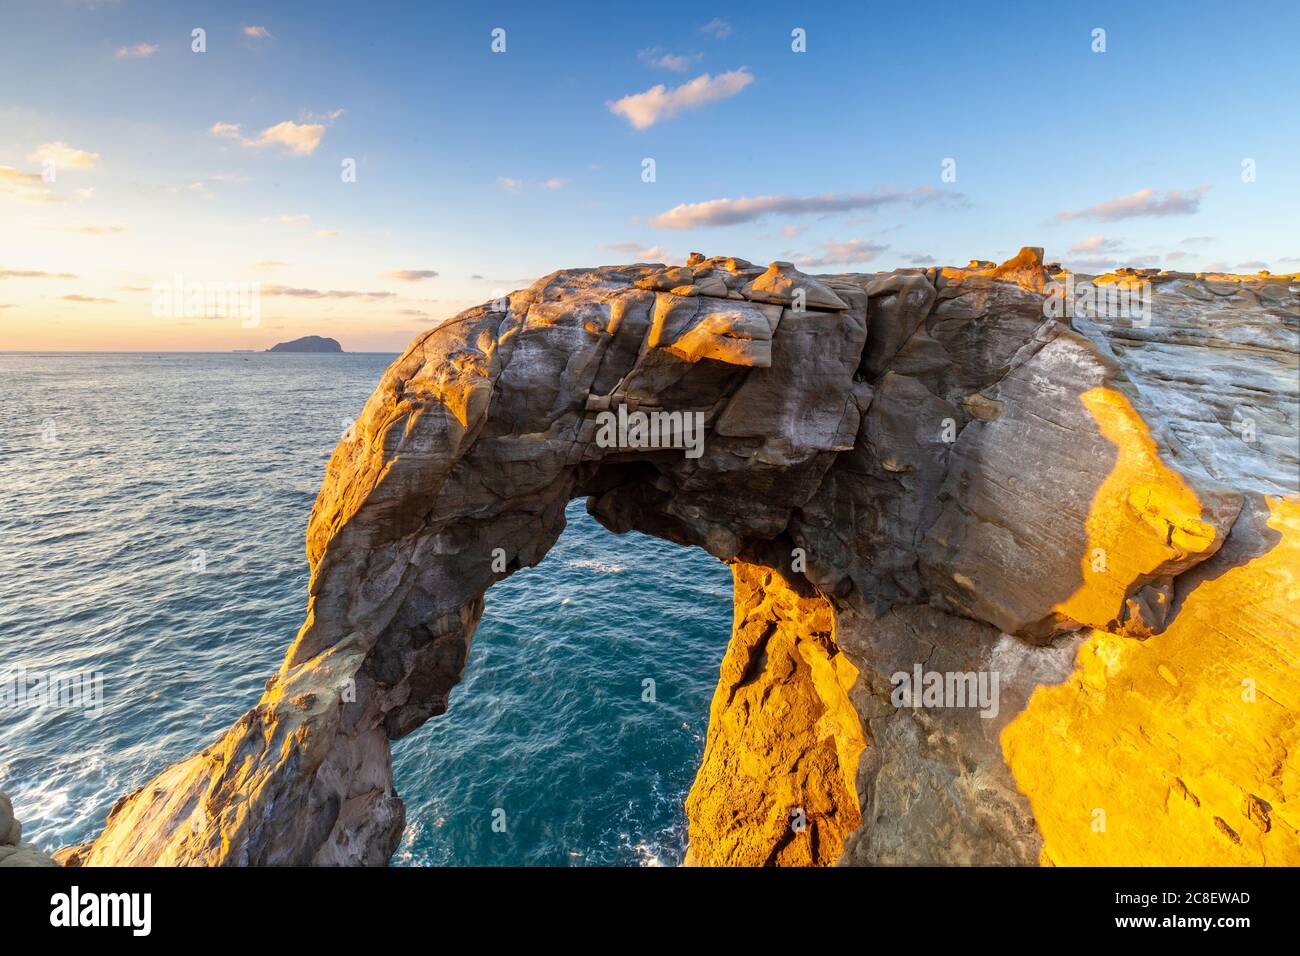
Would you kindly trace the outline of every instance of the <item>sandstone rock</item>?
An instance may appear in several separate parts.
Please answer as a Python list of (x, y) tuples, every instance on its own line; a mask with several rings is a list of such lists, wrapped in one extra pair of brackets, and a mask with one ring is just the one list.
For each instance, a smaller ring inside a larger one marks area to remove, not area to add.
[(817, 279), (799, 272), (791, 263), (778, 261), (770, 264), (766, 272), (756, 278), (745, 287), (744, 294), (749, 300), (790, 306), (796, 302), (796, 292), (803, 292), (803, 304), (806, 309), (844, 310), (849, 307), (837, 294)]
[[(711, 711), (705, 754), (687, 804), (692, 863), (723, 865), (1137, 863), (1300, 864), (1299, 627), (1293, 609), (1300, 515), (1296, 449), (1300, 300), (1289, 279), (1132, 274), (1099, 277), (1101, 286), (1153, 287), (1150, 323), (1056, 311), (1040, 249), (1029, 247), (1003, 265), (809, 277), (783, 262), (762, 271), (741, 260), (692, 255), (688, 269), (641, 264), (563, 271), (422, 334), (388, 370), (329, 464), (306, 534), (312, 573), (306, 620), (259, 702), (220, 738), (117, 803), (97, 840), (64, 856), (88, 864), (383, 864), (398, 845), (405, 811), (393, 788), (389, 745), (446, 709), (491, 584), (540, 561), (564, 529), (564, 504), (579, 495), (603, 525), (700, 547), (732, 565), (737, 615)], [(699, 415), (706, 430), (698, 458), (668, 447), (608, 447), (597, 439), (597, 415), (614, 410)], [(1105, 809), (1108, 836), (1098, 840), (1092, 809)]]
[(10, 799), (5, 793), (0, 792), (0, 867), (50, 867), (59, 865), (56, 861), (33, 844), (21, 842), (22, 830), (21, 823), (16, 819)]

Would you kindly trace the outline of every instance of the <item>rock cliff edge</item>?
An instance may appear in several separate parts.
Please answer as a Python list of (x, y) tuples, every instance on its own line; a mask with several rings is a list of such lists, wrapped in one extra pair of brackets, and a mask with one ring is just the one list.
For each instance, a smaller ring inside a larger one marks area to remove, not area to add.
[[(491, 584), (540, 561), (563, 531), (565, 503), (580, 495), (603, 526), (701, 547), (733, 568), (735, 623), (711, 709), (706, 749), (687, 803), (691, 862), (703, 865), (908, 864), (1300, 864), (1300, 627), (1294, 614), (1300, 553), (1296, 434), (1300, 279), (1122, 271), (1087, 282), (1043, 265), (1040, 249), (1026, 249), (1007, 264), (809, 277), (788, 264), (693, 256), (686, 267), (644, 264), (561, 271), (422, 334), (388, 370), (331, 460), (306, 532), (311, 581), (306, 619), (260, 701), (217, 741), (118, 801), (101, 836), (62, 858), (81, 864), (385, 864), (399, 842), (405, 811), (392, 783), (390, 745), (446, 709)], [(658, 448), (610, 422), (662, 421)]]

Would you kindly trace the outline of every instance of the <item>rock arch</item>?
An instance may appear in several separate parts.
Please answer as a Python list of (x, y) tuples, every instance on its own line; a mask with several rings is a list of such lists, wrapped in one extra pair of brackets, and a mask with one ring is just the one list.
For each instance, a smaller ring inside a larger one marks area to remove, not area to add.
[[(488, 587), (517, 569), (537, 564), (563, 531), (565, 503), (580, 496), (603, 525), (699, 546), (733, 566), (736, 624), (712, 708), (706, 754), (688, 803), (692, 861), (709, 864), (797, 864), (842, 862), (1079, 862), (1075, 831), (1037, 781), (1010, 764), (1000, 736), (1034, 707), (1034, 691), (1069, 682), (1090, 632), (1135, 642), (1166, 629), (1184, 573), (1218, 553), (1241, 516), (1264, 513), (1258, 487), (1228, 487), (1205, 461), (1165, 436), (1153, 411), (1107, 331), (1044, 308), (1051, 278), (1033, 249), (1000, 266), (811, 278), (780, 262), (765, 270), (738, 259), (693, 257), (687, 268), (641, 265), (562, 271), (423, 334), (388, 370), (330, 463), (307, 530), (311, 593), (305, 622), (258, 704), (207, 749), (169, 768), (113, 808), (103, 834), (71, 855), (80, 864), (384, 864), (401, 838), (403, 806), (392, 785), (389, 745), (441, 712), (463, 668)], [(994, 671), (1001, 675), (1000, 716), (896, 704), (891, 675), (919, 666), (945, 672)], [(673, 448), (607, 447), (596, 439), (598, 415), (619, 409), (701, 414), (708, 436), (698, 459)], [(1251, 639), (1293, 653), (1298, 643), (1281, 607), (1264, 611)], [(1272, 807), (1290, 787), (1252, 764), (1240, 767), (1241, 787)], [(1199, 308), (1200, 282), (1167, 280), (1169, 312)], [(1278, 821), (1243, 852), (1279, 852), (1293, 817)], [(1269, 313), (1275, 288), (1243, 288), (1243, 313)], [(1103, 573), (1085, 560), (1097, 548), (1110, 556)], [(1054, 858), (1044, 835), (1072, 849)], [(1270, 672), (1290, 695), (1297, 679)], [(1140, 462), (1114, 480), (1119, 462)]]

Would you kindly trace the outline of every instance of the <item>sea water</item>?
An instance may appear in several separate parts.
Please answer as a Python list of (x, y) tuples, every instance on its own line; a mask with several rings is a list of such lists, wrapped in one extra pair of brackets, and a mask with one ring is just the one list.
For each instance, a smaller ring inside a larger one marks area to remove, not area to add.
[[(100, 709), (27, 703), (0, 707), (0, 789), (11, 794), (26, 838), (49, 850), (95, 836), (114, 801), (214, 739), (255, 702), (302, 621), (306, 603), (305, 528), (327, 459), (393, 355), (0, 353), (0, 679), (15, 670), (101, 679)], [(463, 680), (452, 693), (449, 710), (394, 745), (395, 786), (407, 805), (407, 827), (394, 864), (672, 865), (680, 862), (686, 843), (683, 803), (702, 752), (709, 703), (730, 628), (730, 574), (705, 553), (635, 534), (616, 536), (602, 529), (576, 500), (568, 507), (568, 529), (541, 565), (520, 572), (490, 590)]]

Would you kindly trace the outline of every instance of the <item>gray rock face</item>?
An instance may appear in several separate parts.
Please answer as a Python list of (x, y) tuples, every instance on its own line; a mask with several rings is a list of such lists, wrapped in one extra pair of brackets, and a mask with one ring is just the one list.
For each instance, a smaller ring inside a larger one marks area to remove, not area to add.
[(6, 794), (0, 791), (0, 867), (50, 867), (59, 865), (55, 860), (31, 843), (21, 842), (22, 830), (21, 823), (16, 819), (10, 799)]
[(275, 345), (265, 351), (269, 352), (308, 353), (339, 353), (343, 351), (339, 342), (333, 338), (311, 335)]
[[(491, 584), (540, 561), (563, 530), (565, 503), (581, 495), (602, 525), (698, 546), (733, 566), (746, 598), (711, 715), (708, 751), (689, 802), (695, 863), (1023, 863), (1113, 861), (1075, 836), (1073, 810), (1055, 804), (1020, 742), (1037, 721), (1059, 735), (1053, 745), (1099, 760), (1105, 738), (1043, 712), (1048, 690), (1070, 684), (1087, 661), (1123, 659), (1105, 639), (1137, 648), (1202, 613), (1198, 596), (1291, 541), (1291, 514), (1295, 485), (1297, 293), (1291, 279), (1241, 280), (1225, 292), (1194, 278), (1161, 281), (1146, 332), (1052, 311), (1053, 281), (1033, 248), (1007, 263), (873, 275), (804, 276), (786, 262), (763, 269), (738, 259), (693, 255), (687, 267), (617, 266), (557, 272), (510, 296), (504, 312), (479, 306), (424, 334), (389, 369), (331, 461), (307, 531), (312, 577), (307, 618), (260, 702), (220, 739), (117, 804), (102, 835), (79, 855), (86, 864), (382, 864), (398, 845), (405, 811), (392, 786), (389, 745), (446, 709)], [(1236, 585), (1258, 593), (1248, 622), (1222, 627), (1247, 652), (1298, 653), (1300, 641), (1272, 566)], [(899, 704), (895, 677), (919, 669), (998, 676), (997, 707)], [(1221, 733), (1191, 690), (1209, 670), (1180, 644), (1161, 658), (1165, 674), (1186, 660), (1171, 738)], [(1291, 784), (1271, 782), (1263, 758), (1224, 771), (1234, 786), (1278, 806)], [(1284, 854), (1296, 822), (1275, 813), (1272, 828), (1227, 852)], [(1268, 669), (1271, 699), (1300, 708), (1300, 678)], [(1256, 444), (1238, 449), (1230, 423), (1239, 412), (1257, 423)], [(1121, 724), (1113, 698), (1092, 697), (1101, 729)], [(1161, 756), (1148, 769), (1153, 789), (1175, 773)], [(1237, 834), (1241, 802), (1211, 814)], [(684, 440), (698, 420), (704, 440), (693, 455)], [(789, 833), (792, 806), (810, 827)], [(1106, 853), (1137, 853), (1118, 837)]]

